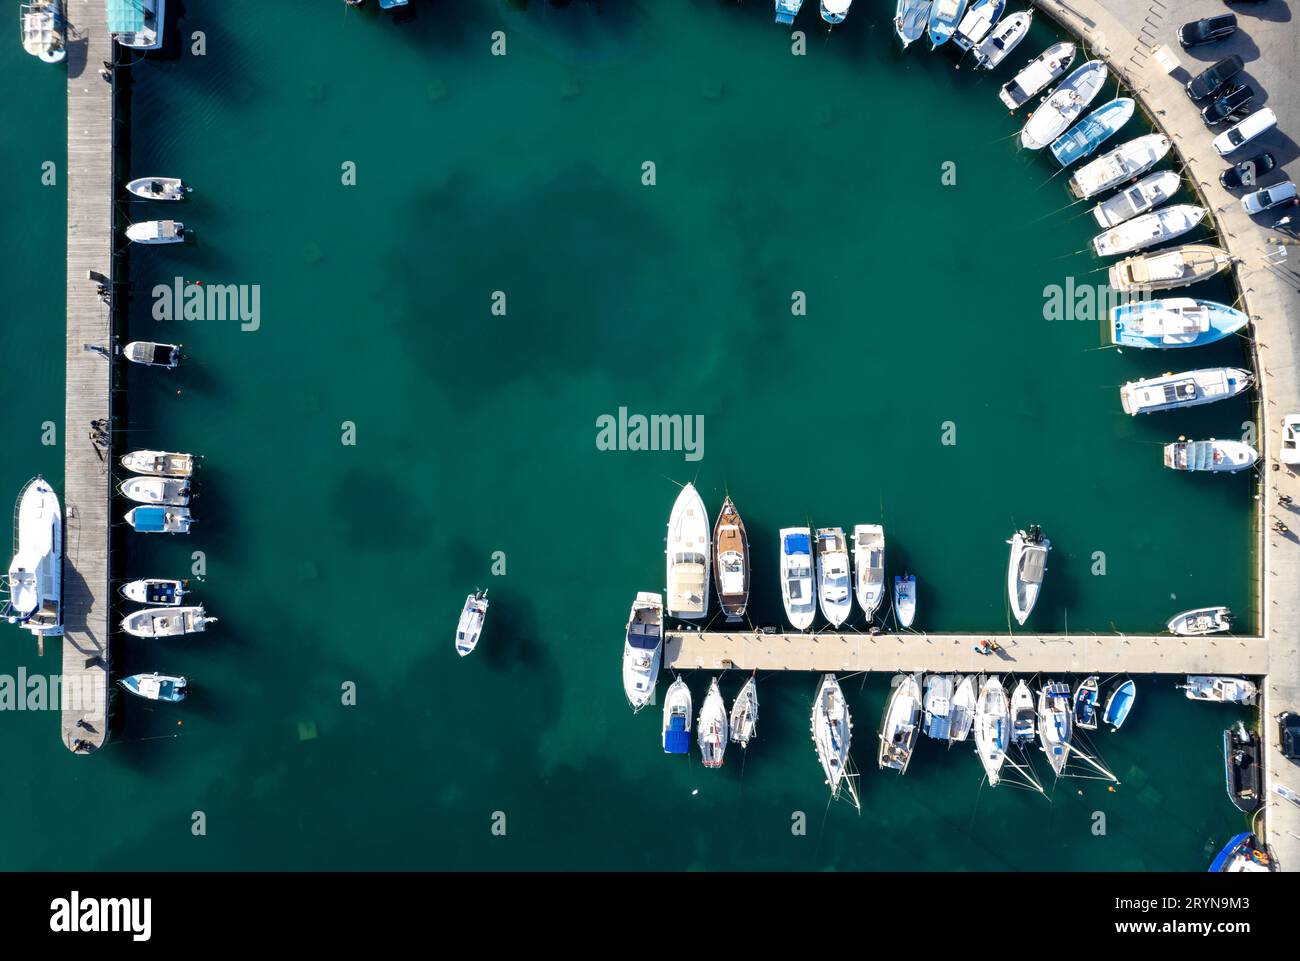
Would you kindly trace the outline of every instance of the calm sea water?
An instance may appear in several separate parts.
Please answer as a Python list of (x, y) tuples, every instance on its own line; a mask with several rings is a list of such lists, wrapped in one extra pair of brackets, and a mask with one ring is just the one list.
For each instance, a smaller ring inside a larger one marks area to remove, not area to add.
[[(182, 210), (193, 244), (131, 252), (127, 338), (183, 341), (188, 360), (177, 372), (128, 371), (122, 442), (205, 454), (190, 538), (124, 537), (123, 576), (187, 576), (196, 550), (207, 559), (200, 597), (221, 621), (200, 638), (116, 643), (114, 670), (185, 673), (195, 693), (180, 709), (119, 702), (111, 746), (93, 760), (67, 754), (50, 713), (0, 712), (0, 747), (12, 773), (0, 786), (0, 866), (8, 868), (541, 868), (1198, 869), (1243, 822), (1223, 794), (1219, 734), (1236, 713), (1185, 703), (1171, 678), (1143, 679), (1130, 725), (1094, 741), (1122, 785), (1067, 778), (1050, 798), (985, 786), (972, 751), (924, 744), (904, 780), (873, 770), (874, 732), (888, 687), (885, 676), (844, 679), (855, 719), (863, 814), (830, 805), (806, 730), (814, 676), (760, 676), (761, 738), (718, 773), (660, 753), (657, 711), (631, 716), (618, 681), (623, 622), (635, 591), (662, 589), (664, 524), (679, 483), (694, 479), (713, 512), (729, 491), (747, 520), (755, 552), (755, 622), (779, 623), (775, 530), (791, 524), (886, 523), (891, 568), (920, 576), (922, 629), (1004, 630), (1006, 539), (1018, 525), (1041, 523), (1056, 548), (1032, 626), (1043, 631), (1155, 631), (1174, 610), (1219, 601), (1252, 620), (1251, 478), (1181, 477), (1160, 467), (1160, 444), (1177, 436), (1237, 436), (1251, 414), (1247, 400), (1133, 421), (1119, 411), (1117, 385), (1187, 360), (1102, 350), (1099, 320), (1044, 320), (1044, 288), (1105, 279), (1083, 249), (1094, 230), (1085, 205), (1072, 207), (1050, 156), (1018, 154), (996, 87), (1054, 37), (1044, 23), (992, 78), (918, 46), (903, 57), (891, 33), (892, 4), (858, 2), (845, 26), (828, 36), (807, 6), (808, 55), (796, 58), (765, 3), (478, 4), (417, 1), (407, 15), (231, 0), (176, 9), (169, 52), (133, 67), (130, 175), (183, 175), (197, 190)], [(40, 445), (42, 421), (62, 422), (64, 193), (39, 183), (41, 161), (64, 162), (64, 75), (5, 43), (0, 63), (24, 85), (0, 133), (11, 234), (0, 390), (10, 430), (0, 489), (15, 492), (35, 472), (62, 478), (61, 450)], [(704, 416), (704, 457), (597, 450), (596, 418), (619, 411)], [(260, 286), (260, 329), (244, 332), (234, 320), (154, 321), (152, 287), (175, 279)], [(480, 651), (460, 661), (450, 639), (466, 591), (489, 586), (493, 605)], [(3, 673), (58, 671), (17, 629), (5, 628)], [(1239, 344), (1196, 352), (1196, 366), (1243, 361)], [(176, 37), (204, 31), (206, 56), (181, 53)], [(1227, 285), (1208, 283), (1196, 295), (1232, 300)], [(791, 316), (793, 292), (806, 294), (807, 316)], [(506, 31), (507, 55), (491, 55), (496, 29)], [(793, 812), (806, 812), (807, 836), (791, 833)], [(135, 202), (132, 220), (165, 213)], [(709, 678), (689, 678), (698, 703)]]

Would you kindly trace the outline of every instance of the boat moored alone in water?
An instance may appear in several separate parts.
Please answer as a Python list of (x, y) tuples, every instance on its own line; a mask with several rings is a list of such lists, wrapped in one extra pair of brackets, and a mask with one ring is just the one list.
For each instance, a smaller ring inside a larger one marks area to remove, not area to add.
[(156, 476), (183, 478), (191, 477), (194, 471), (195, 459), (192, 454), (147, 450), (139, 450), (123, 455), (120, 459), (120, 466), (135, 473)]
[(25, 51), (47, 63), (58, 63), (64, 60), (67, 52), (65, 46), (66, 21), (63, 13), (61, 0), (31, 0), (20, 5), (20, 26), (23, 46)]
[(1230, 800), (1242, 813), (1253, 814), (1261, 805), (1263, 796), (1260, 741), (1255, 733), (1247, 730), (1243, 722), (1239, 721), (1234, 726), (1224, 731), (1223, 745), (1225, 768), (1225, 785)]
[(458, 655), (463, 657), (474, 651), (479, 641), (489, 605), (487, 591), (478, 590), (467, 596), (458, 620), (455, 642), (455, 648)]
[(1179, 204), (1154, 211), (1124, 222), (1097, 235), (1091, 242), (1097, 256), (1111, 256), (1128, 253), (1171, 240), (1183, 235), (1198, 226), (1208, 213), (1205, 207), (1189, 204)]
[(1201, 244), (1188, 244), (1176, 248), (1127, 258), (1109, 267), (1109, 281), (1111, 288), (1124, 293), (1175, 289), (1207, 279), (1228, 268), (1232, 262), (1230, 255), (1218, 247)]
[(829, 673), (823, 677), (812, 707), (810, 723), (812, 737), (832, 798), (839, 799), (842, 791), (846, 792), (851, 802), (860, 810), (860, 804), (852, 773), (848, 770), (852, 725), (850, 713), (835, 675)]
[(991, 787), (1000, 781), (1000, 771), (1006, 759), (1006, 753), (1010, 743), (1011, 722), (1008, 698), (999, 677), (991, 676), (984, 680), (978, 695), (973, 721), (975, 749)]
[(60, 503), (51, 485), (39, 475), (27, 483), (20, 492), (15, 507), (14, 553), (8, 572), (7, 584), (9, 597), (3, 608), (3, 616), (11, 623), (19, 625), (34, 635), (40, 644), (45, 636), (56, 636), (63, 633), (62, 599), (63, 574), (63, 517)]
[(879, 738), (878, 764), (881, 769), (892, 769), (904, 774), (910, 762), (921, 727), (920, 721), (923, 704), (920, 674), (905, 674), (899, 676), (885, 707)]
[(747, 610), (750, 590), (750, 555), (746, 529), (743, 521), (729, 495), (724, 502), (714, 527), (713, 538), (715, 584), (720, 604), (728, 622), (740, 621)]
[(137, 503), (174, 506), (188, 506), (191, 495), (188, 479), (147, 476), (127, 478), (119, 486), (119, 492), (125, 497)]
[(1163, 452), (1163, 464), (1170, 469), (1192, 472), (1216, 472), (1233, 473), (1253, 467), (1259, 458), (1258, 452), (1245, 442), (1211, 439), (1203, 441), (1181, 440), (1165, 445)]
[(208, 624), (217, 622), (218, 618), (206, 616), (203, 606), (148, 608), (133, 612), (122, 619), (120, 625), (125, 632), (135, 637), (148, 638), (178, 636), (205, 631)]
[(647, 704), (653, 695), (661, 663), (663, 634), (663, 595), (650, 592), (639, 592), (632, 605), (626, 629), (622, 671), (625, 693), (635, 713)]
[(1011, 546), (1008, 573), (1008, 592), (1012, 613), (1018, 624), (1023, 625), (1037, 602), (1046, 569), (1047, 559), (1052, 543), (1042, 535), (1041, 528), (1033, 524), (1027, 530), (1017, 531), (1007, 543)]
[(1167, 628), (1171, 633), (1181, 636), (1200, 636), (1229, 631), (1231, 624), (1230, 610), (1225, 606), (1214, 606), (1183, 611), (1177, 614), (1167, 622)]
[(1229, 398), (1248, 390), (1253, 384), (1253, 375), (1245, 369), (1222, 367), (1171, 373), (1124, 384), (1121, 390), (1121, 403), (1125, 414), (1134, 415), (1197, 406)]
[(135, 695), (148, 700), (168, 702), (178, 702), (184, 699), (187, 693), (187, 678), (151, 673), (142, 673), (133, 675), (120, 679), (118, 683), (125, 690)]
[(188, 187), (180, 178), (158, 177), (143, 177), (129, 181), (126, 185), (127, 191), (133, 195), (145, 199), (163, 201), (179, 201), (184, 199), (186, 195), (192, 188)]
[(151, 506), (142, 506), (131, 509), (123, 518), (132, 528), (141, 533), (188, 533), (193, 521), (189, 509), (185, 507)]
[(885, 546), (884, 530), (881, 525), (861, 524), (854, 527), (853, 563), (854, 569), (855, 591), (859, 605), (869, 621), (873, 618), (883, 599), (885, 592), (883, 555)]
[(1002, 15), (1007, 0), (974, 0), (962, 18), (952, 38), (954, 44), (963, 51), (969, 50), (984, 39)]
[(775, 19), (777, 23), (787, 25), (792, 24), (803, 4), (803, 0), (775, 0)]
[(1098, 107), (1082, 120), (1051, 143), (1050, 149), (1057, 161), (1064, 167), (1092, 154), (1102, 144), (1122, 128), (1134, 114), (1135, 102), (1130, 98), (1116, 98)]
[(1107, 76), (1107, 68), (1103, 61), (1093, 59), (1075, 70), (1053, 90), (1046, 100), (1031, 113), (1022, 130), (1019, 140), (1022, 147), (1033, 150), (1041, 149), (1057, 139), (1082, 113), (1102, 89)]
[(967, 0), (933, 0), (928, 26), (928, 32), (933, 50), (948, 41), (953, 34), (966, 9)]
[[(1082, 167), (1072, 175), (1067, 185), (1070, 193), (1078, 199), (1087, 199), (1118, 186), (1126, 181), (1140, 176), (1162, 159), (1171, 148), (1171, 141), (1162, 134), (1147, 134), (1122, 144), (1116, 147)], [(1101, 226), (1111, 226), (1104, 222)]]
[(1038, 706), (1038, 721), (1041, 746), (1054, 773), (1060, 777), (1070, 754), (1073, 729), (1069, 687), (1065, 683), (1048, 680), (1040, 691)]
[(924, 34), (928, 24), (933, 0), (897, 0), (896, 13), (894, 21), (895, 31), (905, 49)]
[(118, 44), (129, 49), (149, 51), (161, 48), (163, 42), (165, 14), (165, 0), (107, 0), (107, 22), (109, 33)]
[(979, 68), (991, 70), (998, 65), (1027, 35), (1032, 19), (1032, 9), (1018, 12), (999, 22), (976, 48), (973, 55)]
[(811, 625), (816, 612), (811, 535), (810, 528), (785, 528), (780, 531), (781, 545), (780, 568), (782, 598), (788, 620), (797, 630), (805, 630)]
[(1216, 873), (1269, 872), (1275, 870), (1275, 864), (1267, 850), (1252, 833), (1242, 833), (1232, 838), (1218, 854), (1210, 865), (1208, 873)]
[(697, 736), (702, 758), (704, 768), (719, 768), (723, 766), (725, 751), (728, 740), (728, 717), (716, 677), (711, 682), (709, 690), (703, 703), (697, 721)]
[(124, 599), (137, 603), (153, 606), (179, 606), (187, 593), (185, 583), (179, 580), (147, 578), (131, 581), (121, 586), (118, 591)]
[(1111, 227), (1155, 209), (1176, 194), (1181, 186), (1181, 178), (1174, 171), (1161, 171), (1150, 174), (1093, 207), (1093, 217), (1101, 228)]
[(133, 242), (148, 245), (179, 243), (184, 242), (187, 230), (182, 222), (170, 220), (152, 220), (130, 224), (125, 231), (127, 238)]
[(692, 711), (692, 698), (688, 687), (683, 679), (678, 676), (665, 694), (663, 713), (662, 738), (663, 749), (666, 754), (689, 754)]
[(833, 627), (840, 627), (850, 614), (852, 609), (852, 596), (849, 557), (845, 535), (841, 528), (824, 528), (817, 531), (816, 544), (816, 559), (819, 602), (823, 615)]
[(127, 344), (123, 349), (123, 354), (128, 361), (145, 366), (162, 367), (172, 369), (178, 366), (181, 357), (180, 353), (181, 345), (168, 344), (140, 341), (134, 341)]
[(667, 528), (666, 552), (667, 572), (667, 615), (681, 619), (701, 619), (707, 615), (709, 602), (710, 550), (710, 528), (703, 502), (693, 484), (687, 483), (681, 490), (673, 506)]
[(999, 96), (1004, 105), (1013, 111), (1027, 102), (1068, 69), (1076, 55), (1077, 49), (1073, 43), (1061, 42), (1051, 46), (1029, 62), (1008, 82), (1002, 86)]
[(1188, 675), (1184, 685), (1180, 685), (1188, 699), (1192, 700), (1217, 703), (1234, 703), (1250, 706), (1254, 705), (1258, 691), (1256, 684), (1244, 678), (1202, 675)]
[(1112, 732), (1119, 730), (1127, 718), (1135, 699), (1136, 687), (1132, 679), (1126, 679), (1117, 684), (1107, 698), (1102, 718), (1103, 722), (1111, 726)]
[(749, 741), (755, 737), (758, 718), (758, 702), (755, 677), (751, 676), (742, 687), (733, 705), (729, 721), (730, 737), (731, 741), (740, 744), (742, 749), (747, 749)]

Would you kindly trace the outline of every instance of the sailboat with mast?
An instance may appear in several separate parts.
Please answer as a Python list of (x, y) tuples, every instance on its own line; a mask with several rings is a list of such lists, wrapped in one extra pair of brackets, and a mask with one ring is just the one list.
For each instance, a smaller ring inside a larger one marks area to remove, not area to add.
[(852, 725), (850, 713), (835, 675), (829, 673), (823, 677), (811, 710), (811, 734), (832, 798), (837, 799), (844, 793), (860, 812), (860, 802), (854, 782), (856, 775), (848, 770), (850, 763), (849, 753)]
[(1004, 689), (998, 677), (990, 675), (980, 688), (974, 718), (974, 737), (976, 753), (983, 767), (990, 786), (997, 786), (1010, 742), (1010, 722), (1009, 703)]
[(755, 676), (751, 675), (737, 696), (730, 715), (730, 740), (739, 744), (742, 749), (746, 749), (750, 740), (755, 736), (758, 718), (758, 701)]
[(922, 707), (921, 678), (919, 674), (902, 675), (893, 690), (886, 706), (879, 735), (878, 765), (882, 769), (892, 769), (904, 774), (910, 762), (921, 727), (920, 722)]
[(1073, 728), (1069, 686), (1065, 683), (1048, 680), (1040, 691), (1038, 705), (1039, 735), (1042, 749), (1046, 755), (1054, 773), (1060, 778), (1070, 753)]
[(716, 676), (712, 681), (697, 720), (698, 742), (701, 752), (703, 765), (707, 768), (722, 768), (728, 736), (728, 717)]

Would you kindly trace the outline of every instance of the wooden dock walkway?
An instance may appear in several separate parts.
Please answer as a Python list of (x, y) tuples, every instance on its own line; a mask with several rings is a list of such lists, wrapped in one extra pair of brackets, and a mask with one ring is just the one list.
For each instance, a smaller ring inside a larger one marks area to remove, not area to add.
[(66, 387), (64, 432), (66, 541), (63, 586), (65, 632), (62, 663), (63, 695), (61, 714), (62, 738), (68, 749), (91, 754), (105, 743), (108, 728), (110, 576), (110, 528), (109, 519), (111, 451), (92, 442), (92, 424), (100, 420), (112, 425), (110, 358), (85, 347), (93, 344), (112, 351), (112, 315), (89, 272), (113, 277), (114, 142), (113, 85), (99, 75), (103, 63), (114, 59), (104, 0), (64, 0), (68, 22), (67, 263)]
[[(1256, 676), (1268, 674), (1268, 646), (1261, 638), (1223, 635), (1195, 638), (1166, 635), (1036, 635), (944, 634), (787, 633), (668, 631), (665, 636), (664, 665), (675, 670), (740, 670), (839, 672), (910, 672), (1111, 674), (1228, 674)], [(981, 639), (995, 640), (1002, 650), (984, 656), (975, 649)]]

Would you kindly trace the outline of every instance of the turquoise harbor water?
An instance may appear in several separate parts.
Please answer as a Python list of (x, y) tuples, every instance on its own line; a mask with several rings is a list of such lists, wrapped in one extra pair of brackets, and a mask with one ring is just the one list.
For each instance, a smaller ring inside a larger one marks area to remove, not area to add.
[[(662, 589), (664, 524), (679, 483), (694, 479), (713, 513), (728, 490), (745, 516), (755, 552), (754, 622), (780, 623), (775, 564), (778, 527), (885, 522), (891, 570), (920, 576), (919, 629), (1005, 630), (1005, 540), (1017, 526), (1039, 522), (1056, 546), (1032, 627), (1041, 631), (1155, 631), (1176, 609), (1226, 602), (1252, 627), (1252, 478), (1181, 477), (1160, 467), (1160, 444), (1179, 436), (1238, 436), (1252, 415), (1248, 399), (1134, 421), (1119, 411), (1118, 384), (1172, 368), (1245, 362), (1237, 341), (1172, 357), (1102, 350), (1099, 320), (1044, 320), (1045, 288), (1103, 281), (1085, 247), (1094, 230), (1085, 205), (1071, 207), (1051, 156), (1018, 154), (997, 86), (1054, 38), (1044, 22), (991, 78), (917, 46), (904, 57), (891, 34), (892, 4), (860, 2), (831, 36), (806, 9), (807, 56), (795, 57), (765, 4), (671, 1), (571, 5), (415, 2), (409, 13), (194, 0), (171, 13), (169, 52), (132, 67), (130, 175), (183, 175), (197, 190), (180, 214), (196, 236), (187, 246), (131, 251), (124, 338), (183, 341), (188, 360), (177, 372), (126, 371), (118, 446), (192, 450), (206, 455), (189, 539), (121, 538), (123, 576), (186, 576), (196, 550), (207, 560), (199, 596), (221, 620), (203, 637), (160, 643), (118, 640), (114, 670), (186, 673), (196, 690), (180, 709), (117, 702), (111, 745), (91, 760), (66, 753), (51, 713), (0, 711), (0, 749), (15, 774), (0, 785), (1, 865), (8, 868), (536, 868), (1199, 869), (1243, 822), (1223, 794), (1219, 736), (1236, 712), (1185, 703), (1171, 679), (1143, 679), (1130, 725), (1094, 741), (1123, 784), (1064, 779), (1048, 801), (1024, 791), (985, 789), (972, 751), (925, 744), (902, 781), (874, 770), (874, 737), (888, 678), (847, 678), (864, 811), (828, 805), (806, 726), (814, 676), (762, 676), (760, 740), (717, 773), (660, 753), (657, 711), (630, 714), (618, 680), (622, 627), (635, 591)], [(11, 419), (0, 489), (15, 492), (36, 471), (62, 478), (61, 450), (40, 445), (42, 421), (62, 422), (64, 193), (39, 184), (41, 160), (64, 161), (64, 76), (4, 43), (0, 63), (24, 85), (0, 137), (14, 243), (5, 258), (2, 399)], [(598, 451), (596, 418), (619, 411), (703, 416), (703, 454)], [(153, 289), (174, 280), (260, 286), (259, 329), (230, 320), (155, 321)], [(489, 586), (493, 605), (480, 651), (461, 662), (450, 639), (466, 591)], [(58, 671), (17, 629), (5, 628), (3, 673)], [(175, 39), (204, 31), (207, 55), (181, 54)], [(98, 822), (76, 826), (89, 797), (100, 801)], [(1213, 281), (1196, 296), (1232, 300), (1229, 286)], [(506, 31), (507, 55), (492, 56), (492, 31)], [(807, 837), (791, 834), (795, 811), (807, 812)], [(805, 293), (807, 316), (791, 316), (793, 292)], [(207, 836), (191, 835), (193, 812), (205, 812)], [(689, 677), (698, 704), (709, 678)]]

